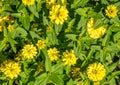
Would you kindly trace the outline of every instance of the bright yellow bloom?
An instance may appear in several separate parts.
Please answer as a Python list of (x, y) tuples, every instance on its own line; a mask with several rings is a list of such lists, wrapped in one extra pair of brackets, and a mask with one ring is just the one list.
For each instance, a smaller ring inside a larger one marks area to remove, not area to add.
[(89, 79), (95, 82), (98, 81), (102, 80), (105, 76), (106, 74), (106, 70), (102, 64), (100, 63), (92, 63), (94, 64), (90, 64), (87, 69), (87, 74)]
[(103, 27), (105, 26), (102, 26), (96, 29), (94, 29), (89, 32), (88, 32), (91, 38), (96, 39), (101, 38), (99, 37), (103, 36), (106, 31), (107, 30)]
[(13, 26), (11, 25), (10, 24), (7, 28), (9, 32), (10, 30), (10, 32), (14, 30)]
[(36, 45), (37, 45), (38, 48), (41, 49), (45, 48), (46, 45), (45, 40), (38, 40)]
[(50, 12), (49, 18), (50, 18), (53, 23), (59, 24), (63, 24), (65, 20), (67, 20), (68, 15), (68, 11), (65, 6), (56, 5), (54, 6), (53, 6)]
[(24, 5), (29, 5), (27, 6), (32, 5), (35, 3), (35, 0), (22, 0), (22, 1)]
[(110, 17), (108, 18), (113, 18), (117, 16), (118, 11), (117, 7), (113, 5), (111, 5), (107, 6), (107, 9), (105, 10), (106, 16)]
[(25, 58), (30, 59), (34, 58), (36, 55), (37, 54), (37, 50), (35, 46), (33, 45), (31, 45), (27, 44), (29, 45), (25, 45), (22, 50), (22, 54)]
[(56, 4), (56, 0), (46, 0), (46, 4), (47, 8), (51, 8), (52, 6)]
[(62, 60), (63, 60), (64, 64), (70, 66), (76, 64), (77, 59), (75, 55), (73, 50), (70, 51), (70, 53), (67, 49), (63, 54), (63, 56), (64, 56)]
[(21, 72), (21, 68), (20, 68), (19, 64), (13, 61), (9, 60), (10, 61), (5, 61), (1, 64), (0, 71), (4, 73), (6, 76), (7, 77), (12, 78), (10, 79), (17, 78), (20, 72)]
[(107, 29), (103, 26), (100, 27), (96, 29), (94, 29), (94, 23), (95, 23), (93, 18), (92, 18), (88, 21), (87, 26), (87, 31), (90, 37), (94, 39), (97, 39), (101, 37), (105, 34), (106, 30)]
[(55, 48), (51, 48), (47, 51), (48, 53), (48, 55), (51, 61), (57, 61), (59, 57), (59, 53), (58, 49), (54, 47)]

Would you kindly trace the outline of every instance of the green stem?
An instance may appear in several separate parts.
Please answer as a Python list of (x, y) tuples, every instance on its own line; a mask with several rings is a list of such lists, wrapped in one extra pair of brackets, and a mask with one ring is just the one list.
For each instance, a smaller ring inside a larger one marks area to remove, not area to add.
[(9, 80), (9, 85), (13, 85), (14, 80), (9, 79), (11, 80)]
[(85, 61), (82, 63), (81, 68), (82, 68), (91, 57), (94, 51), (95, 50), (91, 49)]

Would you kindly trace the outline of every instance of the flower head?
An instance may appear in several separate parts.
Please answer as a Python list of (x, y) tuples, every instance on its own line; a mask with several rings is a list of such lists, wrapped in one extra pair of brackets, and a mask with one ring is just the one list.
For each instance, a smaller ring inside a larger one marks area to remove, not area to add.
[(12, 78), (10, 79), (17, 78), (19, 74), (21, 71), (19, 64), (13, 61), (9, 60), (10, 61), (5, 61), (1, 64), (0, 71), (3, 72), (6, 76), (7, 77)]
[(47, 51), (48, 53), (48, 55), (51, 61), (57, 61), (59, 56), (59, 52), (57, 48), (53, 47), (55, 48), (51, 48)]
[(95, 82), (98, 81), (102, 80), (103, 78), (104, 76), (105, 78), (106, 73), (106, 69), (104, 67), (101, 63), (92, 63), (94, 64), (90, 64), (87, 69), (87, 74), (89, 79)]
[(108, 18), (113, 18), (117, 16), (118, 11), (117, 7), (113, 5), (111, 5), (107, 6), (107, 9), (105, 10), (106, 16), (110, 17)]
[(100, 27), (96, 29), (94, 29), (88, 32), (91, 38), (96, 39), (100, 38), (101, 37), (105, 34), (106, 30), (107, 29), (103, 26)]
[(92, 18), (88, 21), (87, 26), (87, 31), (90, 37), (94, 39), (97, 39), (101, 37), (105, 34), (106, 30), (107, 29), (103, 26), (98, 27), (100, 28), (94, 29), (94, 25), (95, 23), (94, 18)]
[(35, 55), (36, 57), (37, 51), (37, 50), (35, 46), (33, 45), (28, 45), (30, 44), (26, 45), (25, 45), (22, 50), (22, 54), (25, 58), (30, 59), (34, 58)]
[(71, 66), (72, 65), (76, 64), (77, 59), (75, 55), (73, 50), (70, 51), (70, 53), (67, 49), (63, 54), (63, 59), (62, 59), (65, 65)]
[(46, 45), (45, 40), (38, 40), (36, 45), (37, 45), (38, 48), (41, 49), (45, 48)]
[(49, 17), (53, 23), (59, 24), (63, 24), (64, 21), (67, 20), (68, 15), (68, 11), (65, 6), (55, 5), (54, 5), (51, 10), (50, 13)]
[(23, 4), (26, 5), (33, 5), (35, 2), (35, 0), (22, 0)]
[(13, 26), (11, 25), (10, 24), (7, 28), (9, 32), (10, 30), (10, 32), (14, 30)]

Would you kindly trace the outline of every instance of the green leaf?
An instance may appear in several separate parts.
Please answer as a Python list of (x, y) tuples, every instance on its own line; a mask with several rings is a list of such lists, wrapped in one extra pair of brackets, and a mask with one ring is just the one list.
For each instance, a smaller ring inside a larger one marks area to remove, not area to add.
[(120, 32), (117, 32), (113, 37), (113, 38), (115, 42), (120, 39)]
[(28, 8), (38, 19), (39, 17), (39, 16), (38, 12), (36, 8), (36, 4), (28, 6)]
[(52, 67), (52, 72), (55, 73), (59, 74), (63, 73), (63, 63), (61, 62), (53, 66)]
[(87, 17), (87, 12), (89, 8), (77, 8), (79, 9), (75, 10), (77, 14), (78, 14), (82, 16)]
[(17, 27), (16, 30), (16, 36), (19, 37), (26, 37), (28, 33), (27, 33), (25, 29), (20, 27)]
[(115, 78), (112, 78), (109, 82), (110, 85), (116, 85), (116, 83)]
[(60, 78), (57, 74), (53, 74), (50, 76), (50, 80), (56, 85), (63, 85), (64, 83), (61, 77)]
[(40, 39), (40, 36), (34, 32), (33, 31), (29, 31), (30, 35), (31, 35), (32, 39), (36, 38)]
[(76, 41), (77, 39), (76, 40), (77, 35), (73, 34), (66, 34), (65, 37), (71, 40)]
[(9, 39), (5, 38), (0, 42), (0, 52), (4, 49), (8, 40)]
[(49, 78), (47, 75), (47, 73), (44, 73), (40, 75), (41, 76), (36, 77), (34, 85), (46, 85), (47, 82)]
[(16, 44), (18, 43), (14, 40), (10, 38), (8, 38), (8, 42), (9, 42), (12, 48), (12, 49), (14, 52), (15, 54), (17, 51), (17, 50), (15, 46), (15, 44)]
[(112, 34), (110, 30), (108, 30), (106, 35), (102, 42), (102, 46), (104, 46), (108, 45), (111, 35)]
[(51, 65), (51, 61), (47, 54), (47, 50), (45, 49), (44, 49), (42, 51), (45, 57), (45, 68), (47, 72), (51, 72), (52, 66)]
[(83, 7), (84, 6), (88, 3), (89, 0), (74, 0), (74, 2), (71, 6), (71, 8), (78, 8), (79, 6)]

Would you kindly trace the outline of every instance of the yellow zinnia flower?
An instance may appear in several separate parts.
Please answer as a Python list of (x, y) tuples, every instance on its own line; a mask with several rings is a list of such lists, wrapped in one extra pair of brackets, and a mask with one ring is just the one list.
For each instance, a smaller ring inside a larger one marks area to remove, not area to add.
[(62, 59), (65, 65), (71, 66), (72, 65), (76, 64), (77, 59), (75, 55), (73, 50), (70, 51), (70, 53), (67, 49), (63, 54), (63, 59)]
[(57, 48), (54, 47), (53, 49), (51, 48), (47, 51), (48, 53), (48, 55), (51, 61), (57, 61), (59, 56), (59, 52)]
[(65, 20), (67, 20), (68, 15), (68, 11), (65, 6), (56, 5), (54, 6), (53, 6), (50, 12), (49, 18), (50, 18), (53, 23), (59, 24), (63, 24)]
[(47, 8), (51, 8), (52, 6), (56, 4), (56, 0), (46, 0), (46, 4)]
[(100, 27), (96, 29), (94, 29), (94, 25), (95, 23), (93, 18), (92, 18), (88, 21), (87, 26), (87, 31), (90, 37), (94, 39), (97, 39), (101, 37), (105, 34), (106, 30), (107, 29), (103, 26)]
[(37, 45), (38, 48), (41, 49), (45, 48), (46, 45), (45, 40), (38, 40), (36, 45)]
[(98, 81), (102, 80), (105, 76), (106, 74), (106, 70), (102, 64), (100, 63), (92, 63), (94, 64), (90, 64), (87, 69), (87, 74), (89, 79), (95, 82)]
[(35, 2), (35, 0), (22, 0), (23, 4), (26, 5), (33, 5)]
[(22, 50), (22, 56), (23, 56), (28, 59), (30, 59), (34, 58), (35, 55), (36, 57), (37, 51), (37, 50), (35, 46), (33, 45), (28, 45), (30, 44), (26, 45), (25, 45)]
[(10, 30), (10, 32), (14, 30), (13, 26), (11, 25), (10, 24), (7, 28), (9, 32)]
[(20, 68), (19, 64), (13, 61), (9, 60), (10, 61), (5, 61), (1, 64), (0, 71), (4, 73), (6, 76), (7, 77), (12, 78), (10, 79), (17, 78), (20, 72), (21, 72), (21, 68)]
[(117, 16), (118, 11), (117, 7), (113, 5), (111, 5), (107, 6), (107, 9), (105, 10), (106, 16), (110, 17), (108, 18), (113, 18)]

